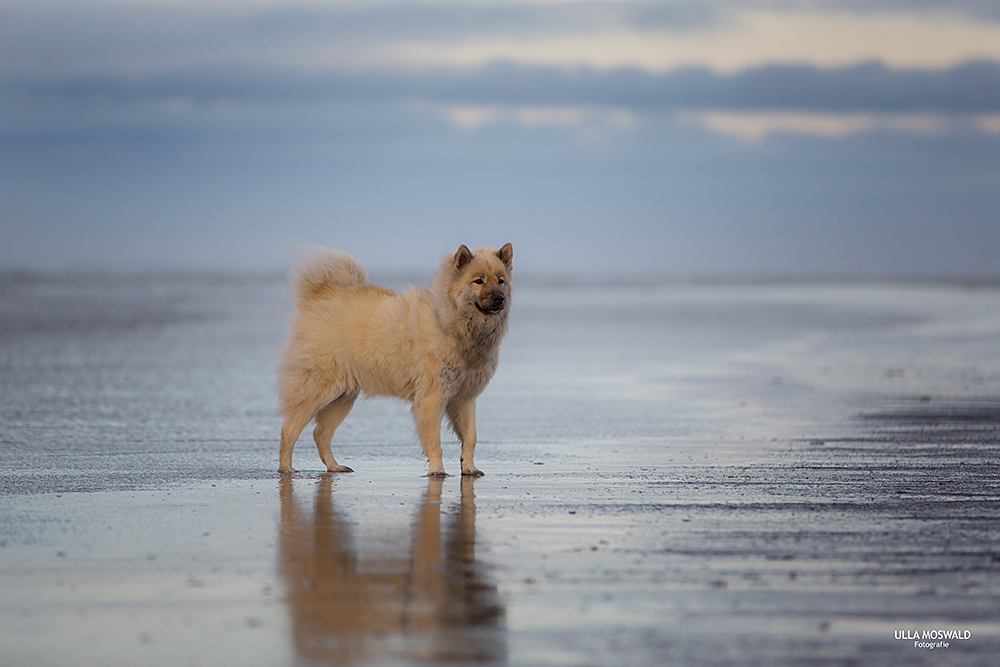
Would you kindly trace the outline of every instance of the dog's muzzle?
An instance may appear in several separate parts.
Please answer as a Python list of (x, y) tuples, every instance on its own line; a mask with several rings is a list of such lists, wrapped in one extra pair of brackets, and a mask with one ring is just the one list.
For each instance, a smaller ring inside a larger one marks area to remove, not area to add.
[(477, 302), (476, 307), (485, 314), (494, 314), (503, 310), (506, 303), (506, 299), (504, 295), (498, 292), (493, 294), (485, 306)]

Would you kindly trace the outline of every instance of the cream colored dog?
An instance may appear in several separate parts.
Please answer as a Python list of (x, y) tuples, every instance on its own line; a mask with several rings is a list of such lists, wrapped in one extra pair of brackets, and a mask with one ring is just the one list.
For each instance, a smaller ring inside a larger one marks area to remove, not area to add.
[(277, 370), (282, 422), (278, 471), (291, 474), (293, 448), (303, 428), (315, 418), (314, 438), (322, 461), (330, 472), (353, 472), (337, 463), (331, 451), (331, 439), (361, 392), (369, 396), (394, 396), (411, 402), (417, 434), (428, 460), (430, 476), (445, 476), (440, 439), (441, 418), (446, 414), (461, 443), (462, 475), (483, 475), (472, 462), (476, 443), (475, 401), (496, 371), (500, 343), (508, 328), (513, 248), (509, 242), (499, 250), (484, 247), (471, 252), (464, 244), (443, 258), (430, 290), (413, 287), (402, 293), (368, 283), (365, 269), (348, 254), (330, 248), (303, 262), (292, 277), (296, 310), (291, 333)]

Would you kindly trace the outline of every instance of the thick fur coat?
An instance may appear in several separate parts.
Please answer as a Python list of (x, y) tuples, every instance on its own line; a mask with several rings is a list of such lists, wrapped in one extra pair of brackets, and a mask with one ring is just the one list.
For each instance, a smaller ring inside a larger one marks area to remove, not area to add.
[(444, 475), (440, 434), (441, 420), (446, 415), (461, 444), (462, 475), (483, 475), (472, 462), (476, 441), (475, 402), (497, 369), (500, 344), (507, 330), (511, 296), (512, 246), (508, 243), (498, 250), (483, 247), (472, 251), (464, 245), (443, 258), (430, 290), (413, 287), (402, 293), (369, 283), (363, 266), (344, 252), (324, 248), (298, 266), (292, 277), (295, 311), (291, 333), (278, 366), (278, 385), (282, 423), (278, 470), (292, 473), (292, 451), (302, 429), (315, 419), (314, 439), (322, 460), (330, 472), (351, 472), (350, 468), (337, 464), (331, 449), (331, 439), (359, 395), (396, 397), (410, 402), (417, 434), (429, 463), (429, 475)]

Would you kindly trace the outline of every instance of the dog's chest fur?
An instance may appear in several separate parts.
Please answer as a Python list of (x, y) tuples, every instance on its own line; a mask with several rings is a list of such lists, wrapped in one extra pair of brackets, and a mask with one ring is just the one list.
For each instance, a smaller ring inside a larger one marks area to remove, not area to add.
[(443, 363), (439, 373), (439, 379), (442, 395), (449, 398), (461, 395), (467, 397), (475, 397), (481, 393), (492, 377), (497, 367), (498, 359), (496, 353), (482, 363), (472, 365), (466, 364)]

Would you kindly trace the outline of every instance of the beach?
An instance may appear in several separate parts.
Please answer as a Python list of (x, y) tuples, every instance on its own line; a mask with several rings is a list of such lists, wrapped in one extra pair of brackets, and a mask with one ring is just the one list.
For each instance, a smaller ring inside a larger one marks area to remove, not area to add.
[[(333, 452), (354, 474), (326, 474), (306, 430), (295, 451), (296, 475), (277, 474), (278, 417), (274, 370), (291, 311), (282, 277), (256, 274), (6, 274), (0, 278), (0, 660), (5, 665), (825, 665), (989, 665), (1000, 651), (1000, 288), (956, 283), (702, 283), (596, 284), (519, 280), (498, 373), (479, 401), (477, 463), (485, 477), (429, 479), (406, 404), (382, 399), (360, 401), (334, 437)], [(458, 443), (445, 438), (445, 468), (458, 474)]]

